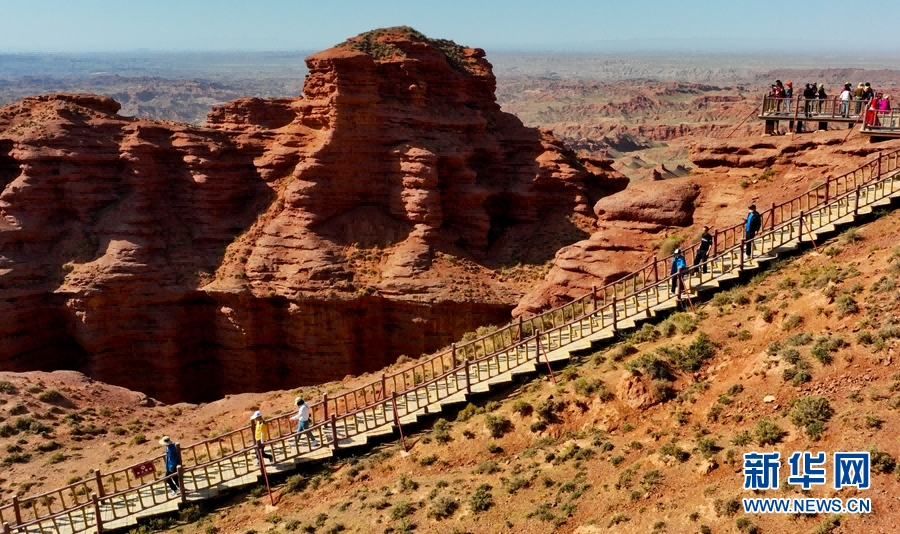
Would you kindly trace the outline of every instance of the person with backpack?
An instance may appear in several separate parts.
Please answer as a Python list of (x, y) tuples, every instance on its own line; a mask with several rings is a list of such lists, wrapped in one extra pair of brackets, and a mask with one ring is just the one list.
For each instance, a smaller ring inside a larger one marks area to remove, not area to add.
[(745, 254), (747, 258), (752, 258), (752, 241), (761, 228), (761, 217), (755, 205), (750, 205), (748, 209), (750, 210), (745, 223), (745, 233), (746, 247)]
[(710, 248), (713, 242), (713, 236), (709, 233), (710, 229), (708, 226), (704, 226), (703, 232), (700, 237), (700, 244), (697, 250), (693, 267), (693, 271), (697, 271), (702, 264), (702, 271), (705, 275), (708, 271), (707, 261)]
[(684, 285), (683, 274), (687, 267), (686, 261), (682, 252), (679, 248), (676, 248), (673, 255), (670, 273), (673, 277), (671, 283), (671, 292), (680, 296)]

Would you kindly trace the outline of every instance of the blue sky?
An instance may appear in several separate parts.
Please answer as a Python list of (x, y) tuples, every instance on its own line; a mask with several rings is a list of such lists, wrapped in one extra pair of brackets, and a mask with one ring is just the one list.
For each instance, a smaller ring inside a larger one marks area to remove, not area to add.
[[(491, 49), (588, 50), (643, 48), (708, 48), (771, 49), (806, 47), (828, 50), (871, 48), (874, 53), (900, 51), (900, 35), (892, 25), (900, 19), (900, 2), (880, 2), (874, 6), (835, 0), (817, 0), (813, 2), (734, 1), (620, 0), (540, 0), (495, 1), (487, 0), (412, 1), (402, 0), (240, 0), (34, 0), (5, 2), (0, 19), (0, 52), (61, 52), (161, 50), (315, 50), (329, 47), (351, 36), (378, 27), (408, 25), (432, 37), (452, 39), (458, 43)], [(874, 15), (871, 33), (865, 30), (866, 15)]]

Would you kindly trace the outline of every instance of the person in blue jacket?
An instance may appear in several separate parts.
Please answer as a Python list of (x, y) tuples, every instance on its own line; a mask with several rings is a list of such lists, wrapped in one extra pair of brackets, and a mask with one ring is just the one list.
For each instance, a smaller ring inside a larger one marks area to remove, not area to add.
[(755, 205), (749, 205), (749, 212), (745, 224), (745, 231), (746, 247), (745, 254), (747, 258), (752, 257), (752, 241), (761, 227), (761, 218), (759, 213), (758, 213)]
[(671, 282), (671, 292), (680, 295), (683, 284), (683, 274), (687, 267), (686, 261), (682, 252), (680, 249), (675, 249), (672, 260), (672, 264), (670, 272), (670, 275), (674, 275)]
[[(165, 458), (166, 478), (177, 472), (177, 468), (181, 463), (181, 458), (180, 451), (177, 445), (171, 440), (169, 436), (165, 436), (158, 442), (165, 447)], [(170, 496), (176, 496), (179, 492), (178, 477), (169, 477), (166, 481), (170, 489)]]

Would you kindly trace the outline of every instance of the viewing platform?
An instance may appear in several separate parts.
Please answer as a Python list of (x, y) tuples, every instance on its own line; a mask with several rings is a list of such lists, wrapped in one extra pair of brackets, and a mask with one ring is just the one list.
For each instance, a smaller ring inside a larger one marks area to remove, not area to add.
[(763, 99), (758, 118), (766, 121), (765, 134), (777, 134), (779, 121), (789, 121), (789, 130), (799, 133), (803, 132), (803, 122), (818, 122), (818, 129), (823, 130), (827, 129), (829, 123), (847, 124), (850, 129), (857, 123), (861, 126), (860, 133), (871, 136), (875, 140), (882, 138), (900, 138), (900, 111), (872, 112), (868, 110), (868, 102), (850, 101), (845, 104), (839, 97), (835, 96), (824, 99), (788, 98), (777, 98), (766, 95)]

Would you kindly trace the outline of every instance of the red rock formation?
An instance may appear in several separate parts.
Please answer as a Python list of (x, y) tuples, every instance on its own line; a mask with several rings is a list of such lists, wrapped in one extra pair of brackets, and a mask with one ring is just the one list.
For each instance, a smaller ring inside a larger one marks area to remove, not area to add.
[(31, 98), (0, 110), (0, 292), (0, 370), (69, 368), (167, 400), (202, 400), (230, 392), (294, 387), (379, 368), (404, 353), (413, 356), (442, 347), (478, 325), (503, 322), (518, 298), (517, 286), (495, 280), (485, 267), (518, 261), (545, 261), (562, 244), (584, 237), (571, 215), (593, 218), (590, 207), (603, 195), (622, 189), (627, 182), (603, 160), (580, 161), (548, 132), (524, 127), (517, 117), (501, 112), (494, 99), (495, 80), (482, 50), (464, 48), (402, 29), (368, 33), (307, 59), (309, 73), (300, 99), (241, 99), (212, 110), (207, 128), (117, 117), (118, 103), (103, 97), (58, 94)]

